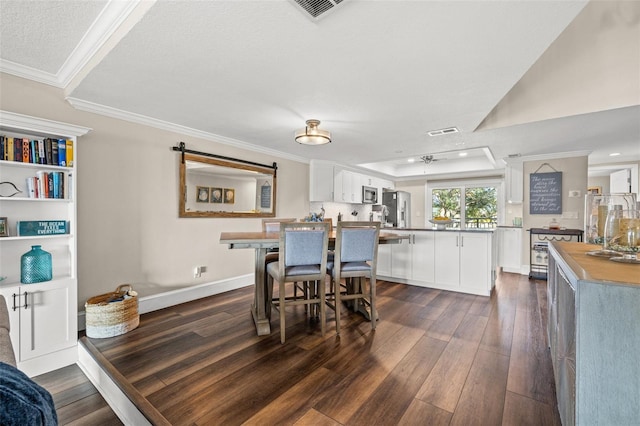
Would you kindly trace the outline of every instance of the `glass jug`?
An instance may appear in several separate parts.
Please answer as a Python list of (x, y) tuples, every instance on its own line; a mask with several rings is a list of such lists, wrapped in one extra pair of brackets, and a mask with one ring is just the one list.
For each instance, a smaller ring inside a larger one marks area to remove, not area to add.
[(604, 232), (603, 250), (612, 251), (618, 253), (621, 257), (612, 259), (638, 260), (637, 255), (640, 250), (640, 212), (634, 209), (630, 210), (619, 209), (609, 210), (607, 217)]
[(595, 244), (604, 244), (604, 229), (608, 211), (618, 206), (622, 209), (634, 209), (636, 202), (636, 194), (628, 193), (615, 193), (611, 194), (587, 194), (585, 200), (584, 230), (585, 242)]

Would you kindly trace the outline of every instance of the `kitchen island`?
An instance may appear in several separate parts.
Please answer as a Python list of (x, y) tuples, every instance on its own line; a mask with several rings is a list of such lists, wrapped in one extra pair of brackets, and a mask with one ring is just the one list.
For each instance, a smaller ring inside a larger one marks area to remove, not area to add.
[(495, 282), (497, 258), (496, 253), (496, 244), (492, 229), (467, 230), (451, 229), (440, 230), (425, 228), (383, 228), (408, 237), (399, 244), (379, 247), (378, 254), (377, 277), (380, 279), (420, 286), (479, 295), (489, 296)]
[(550, 259), (547, 292), (548, 324), (548, 337), (554, 373), (559, 412), (563, 425), (639, 425), (640, 412), (640, 265), (619, 263), (603, 258), (587, 255), (589, 251), (601, 249), (601, 246), (574, 242), (551, 242), (549, 249)]

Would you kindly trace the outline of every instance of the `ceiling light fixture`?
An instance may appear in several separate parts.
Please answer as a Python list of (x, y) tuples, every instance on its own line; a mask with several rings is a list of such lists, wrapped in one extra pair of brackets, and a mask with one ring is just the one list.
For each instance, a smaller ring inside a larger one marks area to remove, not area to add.
[(618, 152), (614, 152), (614, 153), (609, 154), (609, 156), (617, 156), (622, 155)]
[(461, 152), (458, 154), (460, 157), (464, 157), (468, 155), (468, 153), (466, 152)]
[(306, 145), (322, 145), (331, 142), (331, 133), (328, 131), (319, 129), (318, 127), (321, 121), (314, 119), (310, 119), (306, 121), (306, 128), (295, 131), (295, 138), (296, 142)]

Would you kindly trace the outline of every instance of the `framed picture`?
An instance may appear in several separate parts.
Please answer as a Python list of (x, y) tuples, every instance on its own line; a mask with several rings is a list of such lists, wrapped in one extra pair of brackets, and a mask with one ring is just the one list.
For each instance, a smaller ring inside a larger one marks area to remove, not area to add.
[(213, 187), (211, 188), (210, 189), (210, 202), (213, 203), (222, 203), (223, 201), (223, 188)]
[(8, 226), (7, 217), (0, 217), (0, 237), (8, 237), (9, 235), (8, 230)]
[(209, 201), (209, 187), (207, 187), (197, 186), (196, 196), (196, 200), (197, 202), (201, 202), (208, 203)]
[(235, 190), (233, 189), (225, 188), (224, 191), (224, 203), (232, 204), (235, 203)]
[(602, 188), (603, 187), (597, 186), (591, 186), (593, 187), (588, 187), (588, 191), (586, 191), (590, 194), (598, 195), (601, 194)]

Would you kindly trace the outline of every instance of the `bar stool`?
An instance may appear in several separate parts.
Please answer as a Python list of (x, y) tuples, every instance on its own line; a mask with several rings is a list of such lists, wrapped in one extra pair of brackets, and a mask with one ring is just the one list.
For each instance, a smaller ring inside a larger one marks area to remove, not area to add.
[[(354, 310), (357, 310), (358, 303), (362, 303), (370, 308), (372, 330), (375, 330), (377, 316), (375, 300), (376, 294), (376, 268), (380, 222), (338, 222), (337, 228), (334, 260), (328, 262), (327, 271), (331, 278), (329, 297), (326, 304), (335, 311), (336, 323), (336, 333), (340, 333), (340, 323), (341, 301), (346, 300), (354, 300), (356, 305)], [(367, 277), (370, 282), (368, 295), (365, 290)], [(345, 278), (345, 285), (341, 283), (342, 278)]]
[[(301, 299), (285, 296), (285, 283), (290, 282), (308, 282), (307, 286), (316, 285), (315, 282), (325, 283), (327, 268), (328, 237), (329, 231), (327, 223), (317, 222), (299, 222), (297, 223), (280, 223), (280, 229), (279, 246), (280, 250), (278, 262), (272, 262), (267, 265), (267, 273), (269, 297), (274, 307), (279, 310), (281, 343), (285, 343), (285, 310), (286, 306), (305, 305), (310, 306), (315, 304), (319, 305), (321, 329), (321, 334), (325, 335), (326, 310), (325, 305), (325, 291), (307, 292), (308, 297)], [(277, 300), (272, 297), (274, 280), (279, 282), (279, 296)]]
[[(280, 232), (280, 223), (287, 223), (296, 222), (296, 218), (262, 218), (262, 232), (273, 233)], [(277, 262), (279, 258), (278, 254), (279, 250), (278, 248), (272, 248), (267, 251), (265, 258), (265, 271), (268, 264), (272, 262)], [(267, 274), (265, 274), (264, 287), (265, 285), (265, 293), (269, 298), (266, 300), (270, 300), (269, 287), (267, 285)], [(267, 306), (267, 316), (270, 316), (270, 310), (271, 306), (270, 302)]]

